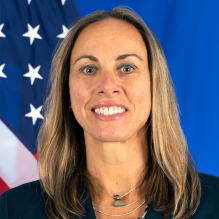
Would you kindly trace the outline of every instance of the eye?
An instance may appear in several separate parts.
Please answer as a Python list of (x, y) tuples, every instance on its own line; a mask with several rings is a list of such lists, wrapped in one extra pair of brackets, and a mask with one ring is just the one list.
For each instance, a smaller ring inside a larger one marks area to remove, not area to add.
[(90, 66), (85, 66), (80, 69), (81, 71), (87, 74), (92, 74), (96, 72), (97, 68), (95, 66), (89, 65)]
[(122, 72), (127, 73), (132, 73), (134, 71), (135, 67), (134, 66), (129, 64), (125, 64), (125, 65), (120, 66), (119, 70), (120, 68)]

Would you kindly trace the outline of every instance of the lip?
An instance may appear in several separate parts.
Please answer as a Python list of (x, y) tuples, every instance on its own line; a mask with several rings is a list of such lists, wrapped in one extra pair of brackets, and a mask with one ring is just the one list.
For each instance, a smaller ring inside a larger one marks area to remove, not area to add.
[(93, 110), (97, 108), (105, 107), (109, 108), (110, 107), (115, 106), (119, 107), (124, 108), (127, 110), (128, 110), (126, 106), (118, 102), (114, 101), (105, 101), (101, 102), (95, 105), (90, 109)]
[[(126, 115), (127, 112), (128, 114), (128, 110), (126, 106), (117, 101), (103, 101), (99, 103), (94, 105), (91, 109), (91, 112), (94, 117), (99, 120), (106, 121), (110, 121), (117, 120), (121, 118)], [(125, 112), (112, 115), (108, 115), (106, 116), (99, 114), (95, 113), (94, 110), (94, 109), (104, 107), (108, 107), (108, 108), (112, 106), (115, 106), (123, 108), (127, 109), (126, 110)]]

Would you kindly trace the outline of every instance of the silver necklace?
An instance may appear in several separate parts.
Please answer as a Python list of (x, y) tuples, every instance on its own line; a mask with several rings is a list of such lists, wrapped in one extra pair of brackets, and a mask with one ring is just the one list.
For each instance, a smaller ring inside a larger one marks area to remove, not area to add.
[[(145, 196), (145, 194), (142, 196), (137, 200), (125, 206), (119, 206), (122, 207), (127, 207), (137, 202)], [(93, 204), (93, 206), (100, 208), (111, 208), (109, 209), (119, 208), (117, 207), (104, 207), (96, 205)]]
[(119, 207), (126, 206), (126, 203), (125, 202), (121, 200), (121, 198), (127, 195), (134, 190), (141, 184), (139, 182), (134, 188), (123, 195), (121, 196), (118, 195), (114, 196), (107, 193), (103, 191), (95, 185), (97, 189), (101, 191), (103, 193), (115, 199), (117, 200), (114, 202), (114, 207)]
[[(145, 199), (142, 204), (133, 210), (129, 212), (124, 214), (114, 215), (106, 213), (96, 209), (93, 207), (94, 210), (100, 213), (110, 216), (124, 216), (130, 214), (134, 212), (142, 206), (145, 202)], [(145, 214), (144, 215), (145, 217)]]

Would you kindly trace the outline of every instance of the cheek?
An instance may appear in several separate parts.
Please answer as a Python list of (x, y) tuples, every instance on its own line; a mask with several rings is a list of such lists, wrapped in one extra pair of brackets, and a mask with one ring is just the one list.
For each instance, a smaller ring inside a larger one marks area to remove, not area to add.
[(69, 83), (70, 91), (70, 95), (71, 103), (73, 110), (80, 109), (85, 105), (89, 97), (90, 89), (87, 83), (81, 83), (80, 81), (77, 81)]
[(136, 97), (138, 99), (142, 99), (142, 100), (146, 98), (148, 99), (149, 98), (150, 100), (151, 95), (151, 91), (150, 82), (147, 78), (147, 80), (144, 78), (137, 78), (139, 79), (135, 81), (133, 80), (132, 79), (131, 83), (129, 83), (127, 87), (129, 88), (129, 93)]
[(151, 93), (150, 82), (146, 81), (148, 82), (143, 83), (143, 81), (140, 83), (138, 83), (138, 86), (135, 86), (134, 91), (131, 95), (135, 105), (136, 102), (136, 106), (143, 114), (143, 111), (142, 111), (144, 108), (144, 111), (147, 115), (151, 110)]
[(147, 88), (143, 90), (145, 91), (141, 93), (143, 93), (142, 98), (142, 100), (145, 100), (141, 102), (143, 102), (145, 108), (146, 107), (150, 112), (151, 110), (151, 89), (150, 84), (147, 84), (146, 87)]

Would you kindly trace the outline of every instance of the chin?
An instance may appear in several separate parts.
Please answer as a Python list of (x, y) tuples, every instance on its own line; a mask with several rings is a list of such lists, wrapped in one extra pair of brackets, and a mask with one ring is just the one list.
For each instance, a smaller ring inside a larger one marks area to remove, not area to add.
[(128, 136), (124, 135), (124, 133), (108, 133), (102, 132), (104, 133), (99, 132), (99, 133), (95, 135), (95, 139), (102, 142), (123, 142), (128, 139)]

